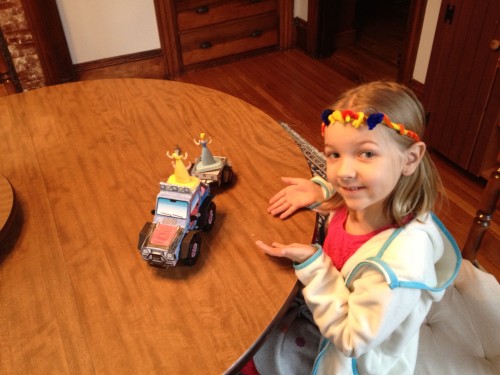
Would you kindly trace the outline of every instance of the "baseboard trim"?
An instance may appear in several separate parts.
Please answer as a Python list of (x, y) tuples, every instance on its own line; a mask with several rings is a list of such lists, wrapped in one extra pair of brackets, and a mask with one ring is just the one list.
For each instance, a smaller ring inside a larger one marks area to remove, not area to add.
[(87, 62), (83, 63), (75, 64), (73, 66), (75, 72), (81, 72), (99, 69), (101, 68), (124, 64), (138, 61), (147, 60), (160, 57), (162, 56), (162, 50), (160, 49), (151, 50), (124, 55), (102, 59)]

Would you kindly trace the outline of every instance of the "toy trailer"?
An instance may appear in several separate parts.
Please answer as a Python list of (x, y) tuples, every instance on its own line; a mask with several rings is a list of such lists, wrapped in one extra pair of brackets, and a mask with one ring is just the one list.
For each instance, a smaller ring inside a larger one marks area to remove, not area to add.
[(213, 156), (214, 163), (207, 165), (202, 163), (201, 158), (197, 158), (194, 164), (191, 168), (190, 173), (193, 176), (197, 177), (205, 183), (214, 186), (218, 186), (230, 184), (232, 181), (234, 176), (232, 168), (227, 158), (223, 156)]

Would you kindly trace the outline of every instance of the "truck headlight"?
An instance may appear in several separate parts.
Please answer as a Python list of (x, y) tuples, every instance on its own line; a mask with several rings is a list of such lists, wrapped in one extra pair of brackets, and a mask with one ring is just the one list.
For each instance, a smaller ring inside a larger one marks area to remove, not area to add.
[(142, 248), (142, 255), (145, 257), (149, 255), (150, 254), (150, 250), (148, 248), (144, 248), (143, 250)]

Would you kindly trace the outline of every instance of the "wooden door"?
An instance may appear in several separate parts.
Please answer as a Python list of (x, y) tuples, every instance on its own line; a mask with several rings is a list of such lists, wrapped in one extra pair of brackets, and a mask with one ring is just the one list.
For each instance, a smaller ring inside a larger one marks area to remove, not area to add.
[(2, 31), (0, 29), (0, 96), (3, 96), (19, 92), (22, 90), (21, 86), (18, 79), (14, 68), (9, 50), (3, 35)]
[(10, 79), (8, 68), (5, 60), (2, 54), (0, 54), (0, 96), (3, 96), (8, 95), (15, 92), (15, 88), (14, 88), (11, 80)]
[(3, 54), (0, 53), (0, 96), (3, 96), (11, 94), (16, 92), (15, 87), (11, 79), (10, 78), (10, 74), (7, 63), (3, 55)]
[(493, 167), (498, 149), (498, 111), (500, 106), (499, 91), (498, 63), (499, 55), (498, 48), (491, 43), (500, 39), (499, 17), (500, 13), (500, 0), (453, 0), (443, 1), (440, 12), (425, 85), (424, 102), (429, 112), (429, 124), (426, 135), (428, 145), (461, 167), (478, 176), (484, 174), (487, 169)]

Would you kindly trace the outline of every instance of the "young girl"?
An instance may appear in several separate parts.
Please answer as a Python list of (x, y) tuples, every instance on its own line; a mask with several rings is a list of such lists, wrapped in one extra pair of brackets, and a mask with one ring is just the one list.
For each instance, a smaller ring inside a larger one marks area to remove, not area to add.
[[(460, 253), (455, 242), (439, 220), (431, 212), (441, 188), (440, 180), (421, 139), (424, 131), (425, 113), (414, 93), (402, 85), (390, 82), (372, 82), (347, 91), (330, 110), (325, 110), (322, 116), (327, 166), (326, 181), (318, 177), (309, 180), (297, 178), (282, 178), (287, 185), (270, 200), (269, 212), (284, 219), (301, 208), (308, 207), (328, 216), (324, 245), (265, 243), (258, 240), (257, 245), (271, 256), (293, 259), (296, 275), (303, 285), (302, 293), (322, 336), (318, 354), (312, 370), (314, 374), (413, 374), (416, 362), (420, 328), (432, 303), (441, 299), (445, 289), (455, 277), (461, 262)], [(257, 369), (263, 374), (270, 372), (256, 361)]]

